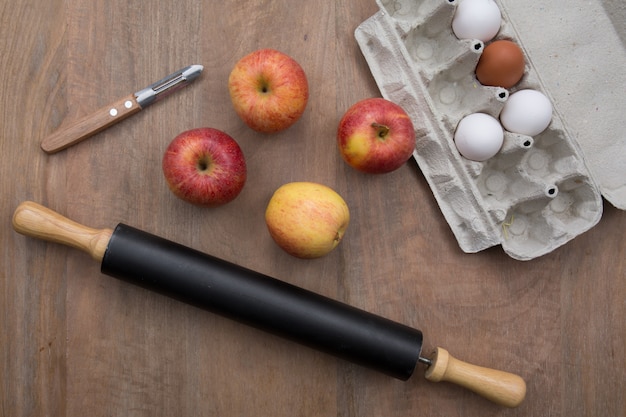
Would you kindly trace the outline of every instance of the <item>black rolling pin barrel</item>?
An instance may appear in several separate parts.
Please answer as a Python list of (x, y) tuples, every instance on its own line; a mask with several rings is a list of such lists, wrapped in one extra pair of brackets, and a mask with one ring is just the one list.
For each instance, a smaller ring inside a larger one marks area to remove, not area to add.
[(119, 224), (113, 233), (101, 264), (102, 273), (146, 288), (319, 350), (382, 372), (405, 381), (411, 376), (418, 361), (422, 345), (422, 335), (420, 331), (306, 290), (125, 225)]
[(94, 229), (77, 223), (33, 202), (23, 202), (16, 210), (13, 217), (13, 228), (21, 234), (71, 246), (84, 251), (100, 262), (103, 273), (219, 314), (403, 380), (410, 378), (418, 361), (427, 363), (426, 379), (434, 382), (447, 381), (461, 385), (501, 405), (514, 408), (524, 400), (526, 389), (525, 381), (518, 376), (507, 372), (481, 367), (457, 360), (444, 349), (438, 347), (433, 360), (421, 358), (422, 335), (420, 331), (287, 283), (122, 224), (115, 229)]

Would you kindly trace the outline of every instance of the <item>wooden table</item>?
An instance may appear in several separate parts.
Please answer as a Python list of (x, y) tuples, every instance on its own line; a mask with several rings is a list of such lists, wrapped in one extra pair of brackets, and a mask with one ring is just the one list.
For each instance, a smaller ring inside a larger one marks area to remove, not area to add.
[[(383, 177), (363, 175), (346, 166), (336, 150), (335, 133), (339, 117), (357, 100), (380, 95), (352, 34), (357, 25), (378, 10), (374, 0), (346, 1), (242, 1), (238, 2), (158, 1), (24, 0), (0, 5), (1, 73), (1, 217), (2, 274), (0, 348), (2, 355), (0, 407), (1, 416), (455, 416), (622, 416), (626, 414), (626, 239), (626, 214), (607, 203), (600, 224), (552, 253), (529, 262), (514, 261), (497, 246), (474, 255), (462, 253), (418, 167), (413, 162)], [(452, 384), (426, 382), (421, 365), (409, 382), (401, 382), (102, 275), (97, 264), (81, 252), (18, 235), (11, 228), (12, 211), (24, 200), (34, 200), (91, 227), (112, 227), (122, 222), (423, 330), (425, 353), (440, 345), (460, 359), (521, 374), (529, 386), (526, 400), (518, 409), (506, 410)], [(289, 130), (269, 137), (256, 134), (242, 124), (231, 107), (226, 81), (233, 64), (245, 54), (261, 47), (279, 48), (299, 61), (308, 75), (312, 96), (303, 118)], [(247, 158), (249, 178), (244, 191), (234, 202), (216, 209), (196, 208), (169, 193), (160, 166), (165, 146), (182, 130), (203, 126), (220, 128), (238, 140)], [(341, 246), (325, 258), (305, 261), (290, 257), (273, 243), (264, 224), (264, 209), (273, 191), (284, 183), (299, 180), (316, 181), (335, 188), (349, 204), (353, 221)], [(193, 85), (91, 139), (55, 155), (45, 155), (38, 144), (51, 131), (193, 62), (206, 66), (202, 78)]]

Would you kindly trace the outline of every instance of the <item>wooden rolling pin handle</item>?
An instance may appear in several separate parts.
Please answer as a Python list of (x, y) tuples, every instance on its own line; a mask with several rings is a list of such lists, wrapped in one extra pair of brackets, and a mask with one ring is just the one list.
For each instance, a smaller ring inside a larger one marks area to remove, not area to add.
[(488, 399), (497, 404), (511, 408), (516, 407), (524, 400), (526, 392), (526, 385), (524, 380), (517, 375), (502, 371), (478, 366), (461, 361), (453, 357), (444, 348), (437, 348), (435, 355), (431, 361), (431, 365), (427, 370), (425, 374), (426, 379), (433, 382), (448, 381), (464, 387)]
[(142, 110), (134, 94), (131, 94), (113, 103), (103, 107), (95, 112), (80, 119), (63, 128), (56, 131), (44, 139), (41, 144), (41, 148), (47, 153), (51, 154), (57, 152), (88, 138), (97, 133), (109, 127)]
[(95, 260), (102, 261), (113, 232), (111, 229), (93, 229), (72, 221), (49, 209), (33, 202), (23, 202), (15, 210), (12, 221), (14, 229), (20, 234), (70, 246), (90, 254)]

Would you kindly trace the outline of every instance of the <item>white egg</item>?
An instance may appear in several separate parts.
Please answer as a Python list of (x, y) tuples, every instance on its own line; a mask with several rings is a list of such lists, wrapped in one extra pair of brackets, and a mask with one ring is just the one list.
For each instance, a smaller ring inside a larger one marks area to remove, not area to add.
[(504, 138), (504, 133), (501, 125), (496, 118), (484, 113), (474, 113), (465, 117), (458, 123), (454, 137), (455, 144), (460, 154), (467, 159), (475, 161), (484, 161), (496, 155), (502, 146)]
[(529, 89), (520, 90), (510, 95), (503, 108), (500, 114), (500, 120), (505, 129), (510, 132), (532, 136), (538, 135), (548, 127), (552, 119), (552, 114), (553, 110), (551, 102), (545, 95), (538, 91)]
[(457, 7), (453, 18), (452, 27), (454, 34), (460, 39), (475, 39), (487, 42), (494, 38), (501, 26), (501, 13), (499, 8), (493, 0), (462, 0)]

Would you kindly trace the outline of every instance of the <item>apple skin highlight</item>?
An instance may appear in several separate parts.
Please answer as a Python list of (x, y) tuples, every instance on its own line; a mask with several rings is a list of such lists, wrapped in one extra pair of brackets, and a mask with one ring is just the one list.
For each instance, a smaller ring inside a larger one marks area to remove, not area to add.
[(400, 106), (388, 100), (381, 98), (370, 98), (358, 102), (348, 109), (340, 121), (337, 133), (337, 141), (340, 153), (345, 162), (354, 168), (362, 172), (374, 174), (380, 174), (394, 171), (404, 164), (411, 156), (415, 148), (415, 131), (411, 119)]
[(229, 75), (228, 86), (232, 103), (236, 113), (251, 129), (263, 133), (275, 133), (286, 129), (298, 121), (304, 112), (309, 98), (309, 91), (307, 78), (303, 69), (294, 59), (283, 53), (272, 49), (260, 49), (245, 56), (238, 61)]
[(162, 162), (162, 167), (169, 189), (178, 197), (192, 204), (207, 207), (216, 207), (227, 203), (235, 199), (243, 189), (247, 178), (247, 169), (243, 152), (235, 140), (224, 132), (211, 128), (199, 128), (183, 132), (174, 138), (166, 150)]

